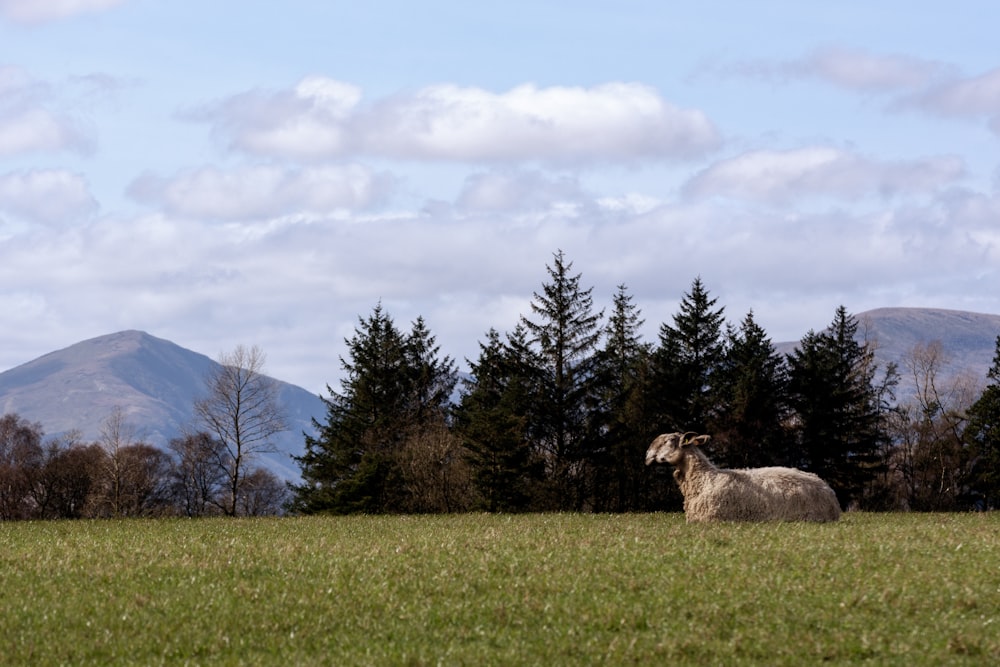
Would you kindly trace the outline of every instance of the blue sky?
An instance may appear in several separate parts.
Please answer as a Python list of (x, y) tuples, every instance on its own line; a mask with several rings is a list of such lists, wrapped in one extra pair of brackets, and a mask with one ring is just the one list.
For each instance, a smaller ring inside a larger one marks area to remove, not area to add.
[(0, 311), (4, 321), (0, 371), (89, 337), (137, 328), (215, 357), (241, 343), (263, 347), (271, 374), (316, 392), (339, 381), (345, 339), (380, 300), (402, 330), (422, 315), (444, 352), (465, 365), (490, 327), (510, 331), (547, 277), (546, 267), (561, 248), (600, 308), (609, 306), (616, 286), (625, 283), (646, 320), (644, 332), (651, 342), (698, 275), (734, 323), (750, 310), (775, 341), (794, 340), (829, 323), (839, 304), (856, 313), (883, 306), (922, 306), (1000, 313), (1000, 54), (995, 45), (1000, 6), (991, 1), (946, 3), (862, 2), (510, 2), (497, 6), (447, 2), (157, 2), (150, 0), (0, 0)]

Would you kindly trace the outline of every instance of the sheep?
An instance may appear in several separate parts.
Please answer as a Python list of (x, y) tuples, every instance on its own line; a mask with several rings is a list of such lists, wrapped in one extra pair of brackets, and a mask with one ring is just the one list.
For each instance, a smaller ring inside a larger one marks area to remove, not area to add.
[(754, 468), (737, 470), (721, 469), (712, 464), (699, 447), (710, 440), (710, 436), (689, 432), (663, 434), (654, 439), (646, 454), (646, 465), (668, 463), (676, 467), (673, 474), (684, 497), (684, 509), (687, 522), (728, 521), (838, 521), (841, 511), (836, 495), (829, 485), (816, 475), (793, 468), (781, 467)]

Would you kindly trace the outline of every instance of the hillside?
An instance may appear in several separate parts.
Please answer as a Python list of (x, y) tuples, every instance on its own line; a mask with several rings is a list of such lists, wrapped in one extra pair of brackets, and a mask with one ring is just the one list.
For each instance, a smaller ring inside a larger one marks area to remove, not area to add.
[[(208, 357), (140, 331), (124, 331), (84, 341), (46, 355), (0, 374), (0, 412), (15, 412), (27, 420), (41, 423), (47, 436), (58, 436), (75, 429), (88, 441), (98, 439), (103, 424), (116, 405), (123, 408), (128, 421), (144, 441), (162, 447), (193, 422), (193, 401), (206, 394), (204, 379), (216, 362)], [(303, 452), (303, 432), (312, 432), (311, 417), (322, 419), (326, 408), (318, 397), (299, 387), (278, 381), (279, 400), (287, 415), (289, 430), (276, 437), (278, 453), (266, 455), (261, 462), (282, 479), (297, 479), (300, 473), (290, 455)]]
[[(996, 349), (996, 340), (1000, 332), (1000, 315), (985, 314), (945, 309), (915, 308), (880, 308), (856, 314), (859, 338), (866, 336), (877, 343), (876, 358), (883, 366), (889, 362), (897, 363), (902, 377), (899, 393), (902, 398), (912, 391), (904, 360), (917, 343), (926, 344), (936, 340), (941, 342), (947, 363), (942, 370), (942, 378), (949, 378), (961, 373), (968, 373), (985, 383), (986, 373), (992, 362)], [(799, 343), (795, 341), (774, 344), (777, 350), (785, 354), (792, 352)]]
[(914, 345), (939, 340), (949, 360), (949, 369), (953, 372), (968, 370), (985, 379), (985, 374), (991, 364), (996, 348), (996, 340), (1000, 332), (1000, 315), (993, 315), (941, 309), (897, 308), (882, 308), (858, 314), (859, 330), (869, 323), (884, 358), (895, 360), (902, 358)]

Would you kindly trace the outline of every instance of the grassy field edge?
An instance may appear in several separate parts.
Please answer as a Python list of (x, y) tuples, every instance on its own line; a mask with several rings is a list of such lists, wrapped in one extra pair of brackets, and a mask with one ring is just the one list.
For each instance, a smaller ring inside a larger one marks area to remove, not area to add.
[(311, 664), (622, 664), (672, 661), (681, 664), (790, 664), (869, 661), (885, 664), (976, 664), (1000, 658), (1000, 514), (876, 514), (850, 513), (835, 524), (688, 524), (677, 514), (593, 515), (572, 514), (407, 516), (0, 523), (0, 641), (7, 664)]

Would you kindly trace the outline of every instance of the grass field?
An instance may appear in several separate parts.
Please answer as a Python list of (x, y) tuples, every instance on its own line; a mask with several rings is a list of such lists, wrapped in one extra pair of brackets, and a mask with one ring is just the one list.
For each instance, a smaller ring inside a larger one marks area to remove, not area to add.
[(648, 664), (804, 664), (864, 662), (901, 665), (996, 664), (1000, 659), (1000, 515), (847, 514), (839, 524), (780, 524), (685, 525), (682, 515), (558, 515), (304, 518), (252, 520), (187, 520), (0, 523), (0, 664), (533, 665)]

